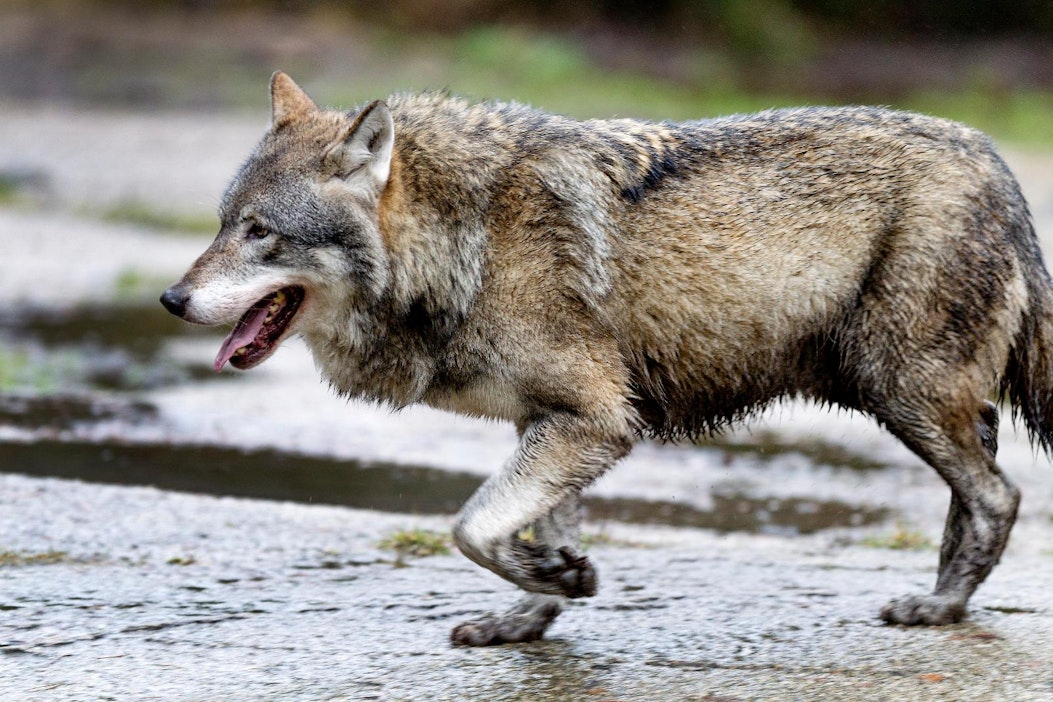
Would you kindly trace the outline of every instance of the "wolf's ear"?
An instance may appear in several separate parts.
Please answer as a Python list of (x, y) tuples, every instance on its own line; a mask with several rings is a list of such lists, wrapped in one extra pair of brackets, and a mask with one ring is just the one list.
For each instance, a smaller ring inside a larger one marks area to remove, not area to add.
[(389, 178), (394, 138), (394, 125), (389, 109), (383, 101), (377, 100), (365, 107), (354, 120), (329, 147), (324, 155), (324, 161), (335, 173), (336, 177), (346, 179), (361, 174), (368, 176), (379, 190), (385, 185)]
[(318, 110), (317, 106), (305, 92), (287, 75), (280, 71), (276, 71), (271, 78), (271, 128), (275, 129), (300, 119)]

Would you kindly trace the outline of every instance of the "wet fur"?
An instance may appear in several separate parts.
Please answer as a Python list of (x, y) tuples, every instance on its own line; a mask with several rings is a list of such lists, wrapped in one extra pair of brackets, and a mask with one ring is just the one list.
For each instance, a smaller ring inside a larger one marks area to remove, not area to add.
[[(575, 121), (514, 104), (477, 104), (440, 94), (398, 95), (349, 113), (320, 110), (288, 78), (278, 73), (272, 85), (272, 128), (233, 181), (221, 209), (223, 227), (216, 241), (177, 286), (189, 320), (214, 323), (277, 280), (304, 285), (308, 296), (297, 323), (322, 373), (339, 394), (401, 406), (417, 403), (516, 423), (522, 437), (516, 454), (464, 505), (454, 535), (463, 553), (529, 592), (520, 606), (455, 628), (455, 643), (478, 645), (539, 638), (567, 598), (594, 594), (596, 573), (578, 549), (579, 494), (644, 436), (674, 439), (717, 430), (784, 397), (801, 397), (870, 414), (934, 468), (951, 487), (952, 497), (935, 591), (890, 602), (881, 615), (894, 624), (941, 624), (959, 620), (972, 593), (1000, 558), (1020, 496), (995, 464), (997, 412), (984, 398), (1006, 395), (1034, 438), (1048, 449), (1053, 441), (1053, 297), (1026, 205), (1015, 181), (985, 135), (953, 122), (876, 108), (804, 108), (677, 124), (619, 120)], [(244, 244), (245, 223), (259, 217), (275, 232), (265, 247)], [(517, 535), (532, 525), (538, 538), (528, 543)]]

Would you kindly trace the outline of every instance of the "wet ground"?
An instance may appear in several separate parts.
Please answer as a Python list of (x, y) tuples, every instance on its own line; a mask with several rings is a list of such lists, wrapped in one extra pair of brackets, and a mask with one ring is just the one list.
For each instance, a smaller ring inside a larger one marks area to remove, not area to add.
[[(600, 595), (565, 612), (546, 642), (484, 651), (450, 649), (445, 636), (457, 621), (511, 603), (514, 589), (457, 554), (405, 558), (379, 544), (413, 527), (445, 533), (458, 506), (515, 445), (511, 428), (416, 408), (398, 413), (334, 399), (318, 381), (305, 348), (293, 342), (252, 373), (214, 375), (207, 369), (220, 338), (169, 318), (153, 300), (203, 248), (208, 238), (179, 231), (207, 217), (225, 182), (264, 126), (259, 119), (72, 112), (57, 109), (0, 111), (0, 498), (0, 700), (154, 699), (605, 700), (898, 699), (1053, 700), (1053, 470), (1004, 419), (999, 461), (1025, 492), (1021, 515), (1006, 557), (974, 599), (969, 622), (935, 631), (883, 627), (874, 616), (888, 598), (931, 588), (948, 492), (918, 460), (866, 419), (795, 404), (776, 409), (750, 427), (698, 446), (643, 445), (589, 493), (588, 541), (601, 575)], [(1053, 236), (1053, 158), (1010, 153), (1045, 237)]]

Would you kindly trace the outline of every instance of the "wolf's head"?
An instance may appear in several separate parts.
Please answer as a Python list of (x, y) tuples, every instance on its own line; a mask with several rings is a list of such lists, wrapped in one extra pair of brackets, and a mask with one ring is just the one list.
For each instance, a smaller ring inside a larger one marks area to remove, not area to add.
[(323, 312), (355, 302), (347, 298), (378, 299), (389, 282), (389, 266), (379, 227), (379, 204), (391, 171), (394, 127), (387, 105), (377, 100), (355, 114), (321, 110), (288, 76), (278, 71), (271, 80), (272, 119), (270, 129), (230, 184), (220, 205), (221, 228), (215, 240), (178, 282), (164, 292), (160, 301), (172, 313), (194, 323), (215, 325), (236, 322), (213, 363), (218, 372), (228, 360), (237, 368), (248, 369), (264, 361), (288, 335), (320, 323)]

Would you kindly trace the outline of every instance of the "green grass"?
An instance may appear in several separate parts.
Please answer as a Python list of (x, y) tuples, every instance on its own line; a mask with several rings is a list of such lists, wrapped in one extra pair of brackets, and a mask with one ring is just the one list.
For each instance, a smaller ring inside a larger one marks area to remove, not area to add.
[(9, 392), (23, 386), (26, 370), (29, 366), (29, 357), (27, 353), (21, 350), (4, 348), (0, 347), (0, 392)]
[(13, 203), (17, 201), (19, 192), (19, 183), (14, 179), (6, 176), (0, 172), (0, 205), (4, 205)]
[(50, 394), (57, 391), (78, 374), (78, 370), (83, 364), (83, 360), (73, 353), (36, 354), (20, 348), (0, 345), (0, 392), (23, 391), (31, 391), (40, 394)]
[(415, 529), (400, 530), (384, 538), (379, 544), (379, 548), (394, 551), (399, 558), (408, 557), (424, 557), (438, 555), (446, 555), (450, 553), (449, 543), (451, 538), (446, 534), (425, 529), (413, 528)]
[(898, 522), (894, 531), (888, 534), (868, 537), (861, 540), (860, 544), (867, 547), (882, 549), (919, 551), (935, 549), (935, 545), (920, 531)]
[(40, 195), (47, 191), (48, 177), (42, 172), (31, 169), (25, 169), (17, 168), (0, 168), (0, 206), (23, 204), (26, 200), (32, 200), (34, 195)]
[(0, 551), (0, 567), (18, 567), (38, 565), (48, 565), (67, 562), (71, 560), (67, 552), (52, 550), (38, 553), (30, 553), (22, 551)]
[(166, 562), (167, 565), (182, 566), (188, 566), (196, 564), (196, 559), (192, 556), (178, 556), (169, 558)]

